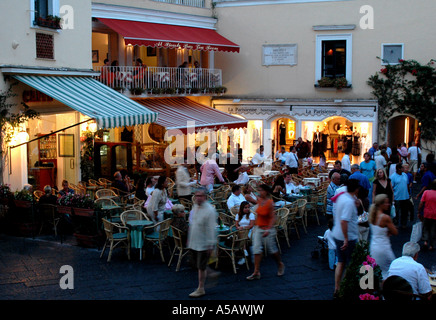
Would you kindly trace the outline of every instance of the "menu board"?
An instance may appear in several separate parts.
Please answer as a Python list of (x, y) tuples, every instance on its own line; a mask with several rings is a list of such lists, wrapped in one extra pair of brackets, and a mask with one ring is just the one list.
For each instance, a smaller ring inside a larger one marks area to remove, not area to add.
[(262, 60), (262, 65), (268, 66), (281, 65), (288, 65), (292, 66), (297, 64), (297, 44), (279, 44), (275, 45), (263, 45)]

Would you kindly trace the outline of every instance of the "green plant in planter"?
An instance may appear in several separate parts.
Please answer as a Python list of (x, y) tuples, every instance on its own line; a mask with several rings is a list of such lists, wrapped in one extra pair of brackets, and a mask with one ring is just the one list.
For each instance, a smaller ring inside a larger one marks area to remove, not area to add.
[(10, 185), (6, 184), (1, 184), (0, 187), (0, 199), (8, 199), (11, 195)]
[(117, 86), (113, 88), (115, 90), (121, 93), (123, 93), (125, 89), (123, 88), (125, 87)]
[(335, 86), (338, 90), (339, 89), (347, 87), (348, 83), (349, 82), (345, 79), (347, 78), (342, 77), (340, 78), (336, 78), (334, 81), (334, 88)]
[[(342, 300), (356, 301), (362, 298), (365, 294), (369, 294), (372, 296), (377, 298), (380, 294), (380, 290), (382, 279), (382, 275), (381, 268), (376, 263), (369, 253), (369, 244), (365, 241), (357, 243), (352, 255), (351, 260), (345, 271), (345, 275), (342, 281), (341, 280), (339, 295)], [(369, 279), (372, 283), (366, 283), (364, 277), (369, 274), (372, 272), (373, 277)], [(368, 286), (368, 289), (363, 288), (361, 285)]]
[(144, 89), (140, 87), (134, 87), (136, 88), (131, 88), (130, 91), (133, 95), (141, 95), (144, 91)]
[(75, 208), (92, 209), (94, 209), (94, 202), (88, 194), (84, 195), (80, 194), (74, 194), (71, 198), (71, 206)]
[(72, 207), (72, 200), (74, 196), (74, 194), (69, 193), (67, 194), (62, 196), (57, 199), (57, 205), (61, 206)]
[(17, 190), (14, 194), (14, 198), (15, 200), (26, 201), (33, 201), (33, 196), (28, 190), (24, 189), (23, 189), (20, 191)]
[(166, 94), (175, 94), (176, 92), (176, 88), (165, 88), (164, 91)]
[(334, 79), (332, 78), (326, 77), (322, 77), (322, 78), (318, 80), (318, 85), (321, 87), (333, 87), (334, 85)]

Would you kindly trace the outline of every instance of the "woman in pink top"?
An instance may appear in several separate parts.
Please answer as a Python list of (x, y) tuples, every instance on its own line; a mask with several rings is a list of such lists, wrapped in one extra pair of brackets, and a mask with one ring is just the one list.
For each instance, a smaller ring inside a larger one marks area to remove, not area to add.
[[(423, 220), (423, 228), (422, 239), (424, 242), (424, 246), (430, 250), (434, 250), (436, 235), (436, 179), (431, 182), (430, 186), (430, 190), (426, 190), (422, 195), (418, 210), (418, 216), (420, 220)], [(423, 216), (421, 214), (423, 211)]]
[(213, 188), (215, 175), (217, 176), (220, 182), (225, 183), (225, 181), (222, 176), (218, 165), (216, 161), (217, 155), (218, 154), (214, 154), (211, 159), (210, 159), (203, 163), (203, 164), (200, 169), (201, 173), (201, 175), (200, 184), (206, 188), (209, 193)]

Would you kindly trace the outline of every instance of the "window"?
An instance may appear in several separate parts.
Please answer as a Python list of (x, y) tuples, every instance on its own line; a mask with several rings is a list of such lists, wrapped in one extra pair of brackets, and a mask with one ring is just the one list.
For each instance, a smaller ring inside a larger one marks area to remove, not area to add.
[(324, 77), (331, 78), (331, 79), (344, 78), (347, 80), (348, 85), (351, 85), (352, 79), (352, 34), (340, 34), (338, 35), (317, 35), (316, 40), (316, 52), (315, 75), (315, 84), (317, 84), (320, 79)]
[(404, 48), (403, 44), (382, 44), (382, 65), (393, 64), (398, 64), (399, 60), (403, 59), (404, 52)]
[(32, 27), (38, 25), (38, 18), (46, 19), (50, 16), (59, 16), (60, 9), (59, 8), (59, 0), (30, 0), (30, 18)]
[(54, 58), (54, 38), (52, 34), (38, 33), (37, 31), (36, 36), (36, 58), (46, 59), (50, 59), (53, 60)]
[(322, 77), (336, 78), (345, 77), (346, 67), (346, 40), (332, 40), (330, 41), (322, 41)]
[(49, 14), (49, 5), (48, 0), (35, 0), (35, 20), (40, 17), (43, 18), (47, 18), (47, 17)]

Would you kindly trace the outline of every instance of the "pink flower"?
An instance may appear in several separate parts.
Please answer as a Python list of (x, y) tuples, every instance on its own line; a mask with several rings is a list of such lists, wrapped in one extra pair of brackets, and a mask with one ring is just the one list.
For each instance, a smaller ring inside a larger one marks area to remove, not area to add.
[(362, 300), (379, 300), (379, 297), (376, 297), (368, 293), (363, 294), (359, 295), (359, 299)]

